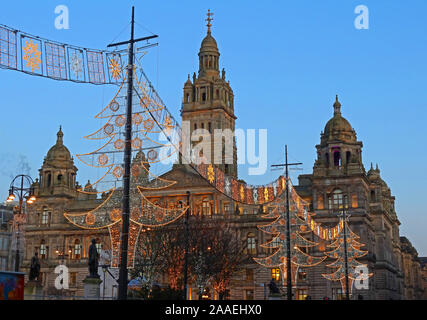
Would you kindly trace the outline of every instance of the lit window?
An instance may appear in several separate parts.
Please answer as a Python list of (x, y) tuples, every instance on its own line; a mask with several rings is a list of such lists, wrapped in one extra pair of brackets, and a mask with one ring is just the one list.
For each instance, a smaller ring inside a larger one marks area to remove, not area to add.
[(333, 206), (334, 209), (342, 209), (343, 207), (343, 194), (341, 190), (338, 189), (334, 191), (332, 196)]
[(208, 199), (206, 198), (204, 198), (202, 202), (202, 214), (205, 215), (211, 215), (211, 207)]
[(280, 268), (275, 268), (271, 269), (272, 280), (273, 279), (275, 281), (279, 281), (280, 279)]
[(297, 300), (306, 300), (306, 299), (308, 295), (308, 290), (306, 289), (297, 289)]
[(250, 289), (246, 289), (248, 290), (245, 290), (245, 300), (254, 300), (254, 290)]

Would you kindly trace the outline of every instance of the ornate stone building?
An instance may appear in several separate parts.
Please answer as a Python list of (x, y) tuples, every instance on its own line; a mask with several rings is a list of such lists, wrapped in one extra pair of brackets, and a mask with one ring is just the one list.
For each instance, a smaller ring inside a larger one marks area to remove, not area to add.
[[(358, 141), (355, 131), (341, 113), (341, 106), (337, 96), (334, 106), (334, 113), (321, 134), (320, 144), (316, 146), (317, 155), (312, 174), (301, 175), (296, 190), (312, 207), (317, 221), (327, 225), (336, 225), (338, 221), (337, 214), (345, 209), (350, 216), (350, 225), (353, 231), (360, 236), (369, 253), (360, 261), (367, 264), (372, 276), (367, 290), (353, 290), (353, 299), (360, 295), (366, 299), (415, 299), (420, 292), (417, 278), (408, 270), (416, 266), (413, 253), (407, 253), (407, 244), (401, 241), (399, 230), (400, 223), (394, 208), (394, 199), (386, 183), (382, 180), (378, 166), (366, 172), (362, 160), (362, 142)], [(93, 195), (78, 193), (76, 177), (77, 169), (68, 149), (63, 145), (63, 134), (61, 128), (57, 135), (57, 142), (47, 153), (34, 186), (37, 201), (30, 206), (26, 228), (26, 255), (22, 267), (27, 273), (30, 260), (35, 251), (39, 253), (44, 290), (54, 292), (53, 285), (56, 275), (53, 271), (62, 259), (70, 270), (70, 293), (79, 296), (83, 294), (82, 280), (87, 274), (87, 259), (90, 240), (96, 238), (99, 248), (109, 249), (111, 245), (107, 229), (91, 230), (80, 229), (70, 224), (63, 216), (64, 211), (76, 213), (86, 212), (96, 207), (102, 200)], [(245, 243), (245, 253), (250, 257), (258, 257), (268, 254), (267, 249), (258, 246), (270, 240), (256, 227), (264, 222), (260, 216), (261, 207), (238, 205), (212, 187), (186, 164), (177, 164), (160, 178), (178, 181), (168, 189), (150, 191), (145, 194), (150, 200), (163, 207), (186, 199), (186, 192), (190, 191), (191, 214), (208, 216), (214, 219), (225, 219), (237, 228), (239, 236)], [(234, 95), (229, 82), (225, 80), (225, 70), (220, 73), (219, 49), (209, 27), (199, 52), (199, 72), (185, 82), (183, 90), (182, 121), (190, 125), (190, 132), (204, 128), (212, 138), (210, 159), (213, 160), (214, 150), (224, 138), (220, 136), (220, 141), (214, 139), (214, 129), (235, 129)], [(278, 269), (268, 269), (253, 262), (241, 266), (241, 270), (235, 274), (231, 283), (230, 299), (266, 299), (268, 295), (267, 285), (272, 278), (280, 282), (280, 273)], [(304, 299), (309, 296), (313, 299), (333, 298), (338, 300), (342, 295), (340, 284), (327, 281), (320, 274), (330, 272), (323, 262), (316, 267), (299, 271), (294, 292), (295, 298)], [(231, 153), (222, 149), (220, 166), (225, 172), (237, 177), (237, 155), (236, 144), (233, 137)], [(319, 251), (312, 254), (322, 255), (328, 243), (320, 242)], [(193, 287), (188, 294), (193, 300), (198, 295)]]

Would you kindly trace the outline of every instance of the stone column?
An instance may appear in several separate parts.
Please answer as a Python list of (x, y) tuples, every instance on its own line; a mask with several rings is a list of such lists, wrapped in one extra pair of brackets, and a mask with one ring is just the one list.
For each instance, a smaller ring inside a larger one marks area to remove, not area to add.
[(84, 286), (84, 296), (86, 300), (99, 300), (100, 298), (100, 285), (103, 281), (99, 278), (91, 277), (87, 277), (83, 280)]

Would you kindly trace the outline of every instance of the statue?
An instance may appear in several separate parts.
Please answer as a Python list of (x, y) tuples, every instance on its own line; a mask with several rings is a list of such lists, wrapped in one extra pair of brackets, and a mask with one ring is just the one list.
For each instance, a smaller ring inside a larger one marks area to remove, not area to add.
[(30, 281), (39, 280), (40, 272), (40, 263), (38, 258), (38, 254), (36, 251), (33, 257), (32, 257), (30, 266), (29, 279)]
[(99, 274), (98, 273), (98, 263), (99, 257), (96, 246), (96, 240), (92, 238), (92, 243), (89, 248), (89, 257), (88, 261), (89, 269), (89, 278), (100, 278)]

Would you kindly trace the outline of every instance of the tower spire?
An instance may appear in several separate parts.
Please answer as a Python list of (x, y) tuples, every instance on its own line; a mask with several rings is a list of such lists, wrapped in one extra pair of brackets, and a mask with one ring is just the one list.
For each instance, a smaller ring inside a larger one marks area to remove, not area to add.
[(334, 104), (333, 103), (334, 111), (334, 116), (337, 115), (341, 115), (341, 109), (340, 111), (341, 106), (340, 102), (338, 100), (338, 95), (336, 95), (336, 100)]
[(210, 9), (208, 9), (207, 17), (206, 21), (208, 22), (206, 26), (208, 27), (207, 33), (210, 34), (211, 32), (211, 25), (212, 27), (211, 21), (213, 21), (213, 18), (212, 17), (214, 14), (210, 12)]
[(62, 127), (60, 124), (59, 131), (57, 133), (57, 145), (62, 145), (63, 143), (63, 136)]

